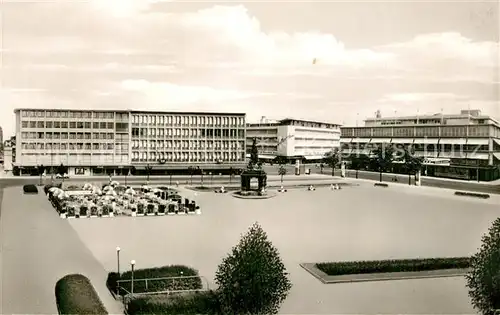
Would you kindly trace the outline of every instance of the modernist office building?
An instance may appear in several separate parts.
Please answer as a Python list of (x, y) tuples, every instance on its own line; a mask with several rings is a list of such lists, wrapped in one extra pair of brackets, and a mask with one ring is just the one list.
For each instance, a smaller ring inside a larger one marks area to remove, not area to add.
[(382, 117), (378, 111), (377, 117), (366, 119), (364, 127), (341, 127), (341, 145), (343, 156), (352, 156), (358, 154), (369, 155), (373, 148), (384, 143), (390, 143), (399, 146), (412, 146), (415, 150), (415, 154), (424, 157), (425, 173), (430, 176), (444, 177), (461, 179), (492, 180), (500, 177), (500, 123), (489, 116), (482, 115), (479, 110), (463, 110), (458, 114), (440, 114), (421, 116), (389, 117)]
[(171, 112), (153, 112), (122, 110), (115, 111), (105, 110), (76, 110), (30, 109), (15, 109), (16, 119), (16, 161), (14, 166), (21, 171), (29, 172), (38, 165), (51, 166), (58, 166), (62, 164), (69, 167), (69, 175), (84, 175), (108, 173), (128, 173), (129, 170), (138, 171), (151, 167), (153, 173), (166, 173), (170, 170), (182, 170), (190, 167), (218, 170), (243, 167), (245, 163), (245, 114), (237, 113)]
[(271, 161), (277, 157), (281, 157), (293, 162), (298, 160), (304, 162), (316, 162), (321, 161), (325, 154), (335, 148), (339, 148), (340, 144), (340, 125), (331, 123), (293, 119), (285, 119), (277, 121), (272, 121), (266, 120), (264, 116), (259, 123), (251, 123), (247, 124), (247, 141), (246, 145), (248, 153), (255, 138), (259, 153), (259, 158), (263, 160), (267, 160)]

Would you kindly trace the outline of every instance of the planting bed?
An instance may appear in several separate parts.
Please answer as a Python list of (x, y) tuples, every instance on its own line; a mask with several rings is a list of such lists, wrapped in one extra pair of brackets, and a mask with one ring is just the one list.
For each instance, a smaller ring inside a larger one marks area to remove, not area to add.
[(406, 272), (428, 271), (448, 269), (465, 269), (470, 267), (470, 257), (452, 257), (450, 258), (409, 259), (391, 260), (355, 261), (337, 262), (317, 263), (316, 267), (325, 273), (330, 276), (358, 274), (383, 273)]

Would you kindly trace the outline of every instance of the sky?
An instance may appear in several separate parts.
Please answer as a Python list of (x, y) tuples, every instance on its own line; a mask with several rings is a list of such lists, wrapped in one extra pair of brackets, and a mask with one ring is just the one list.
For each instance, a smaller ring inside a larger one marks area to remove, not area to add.
[(354, 126), (380, 109), (382, 116), (446, 113), (454, 113), (466, 108), (477, 109), (496, 118), (500, 116), (499, 89), (499, 1), (351, 1), (347, 2), (279, 1), (227, 2), (147, 0), (41, 0), (35, 1), (3, 0), (1, 7), (1, 50), (0, 123), (7, 137), (15, 132), (14, 107), (208, 111), (246, 112), (248, 121), (255, 122), (264, 116), (270, 119), (293, 118), (317, 120)]

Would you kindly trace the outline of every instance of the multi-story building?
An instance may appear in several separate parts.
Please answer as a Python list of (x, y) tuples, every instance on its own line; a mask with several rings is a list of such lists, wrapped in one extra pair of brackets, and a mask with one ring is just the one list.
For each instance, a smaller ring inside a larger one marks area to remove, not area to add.
[(359, 154), (369, 155), (374, 148), (381, 145), (390, 143), (400, 147), (413, 147), (416, 155), (424, 157), (424, 174), (431, 176), (480, 180), (493, 180), (500, 177), (499, 167), (500, 163), (500, 126), (499, 122), (488, 116), (481, 115), (479, 110), (464, 110), (458, 115), (447, 115), (441, 114), (421, 116), (393, 117), (382, 117), (379, 112), (378, 117), (366, 119), (364, 127), (341, 127), (341, 149), (344, 157), (353, 156)]
[(258, 123), (253, 123), (247, 124), (247, 150), (249, 150), (255, 138), (259, 153), (259, 158), (266, 160), (272, 160), (278, 157), (282, 157), (292, 162), (297, 160), (302, 161), (314, 162), (319, 161), (323, 158), (325, 154), (335, 148), (339, 148), (340, 144), (340, 125), (331, 123), (312, 121), (293, 119), (285, 119), (277, 121), (269, 121), (264, 118)]
[(153, 112), (122, 110), (73, 110), (39, 109), (16, 109), (16, 153), (14, 166), (22, 172), (32, 172), (37, 165), (57, 167), (61, 164), (69, 168), (69, 175), (84, 175), (108, 173), (113, 174), (144, 170), (149, 167), (156, 172), (196, 167), (203, 169), (214, 169), (237, 168), (244, 165), (245, 153), (245, 114), (176, 112)]

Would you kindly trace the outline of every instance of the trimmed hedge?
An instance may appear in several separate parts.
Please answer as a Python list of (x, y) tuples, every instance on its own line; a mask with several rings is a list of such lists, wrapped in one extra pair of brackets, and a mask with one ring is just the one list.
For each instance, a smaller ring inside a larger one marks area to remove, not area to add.
[(56, 283), (55, 290), (56, 301), (59, 313), (60, 314), (74, 314), (78, 315), (99, 314), (108, 314), (108, 313), (89, 279), (80, 274), (71, 274), (62, 278)]
[(490, 195), (488, 194), (477, 193), (471, 192), (456, 191), (455, 194), (455, 195), (462, 196), (473, 197), (477, 198), (486, 199), (490, 198)]
[(30, 184), (28, 184), (23, 186), (23, 190), (25, 194), (38, 194), (38, 187), (37, 189), (36, 185)]
[(221, 314), (220, 307), (216, 293), (213, 291), (206, 291), (202, 292), (199, 292), (187, 294), (179, 294), (168, 296), (163, 295), (155, 296), (143, 297), (130, 300), (127, 306), (127, 312), (129, 315), (148, 314), (183, 314), (188, 315), (207, 314)]
[(452, 257), (450, 258), (439, 258), (417, 259), (386, 260), (374, 261), (359, 261), (339, 262), (317, 263), (316, 267), (330, 276), (357, 274), (384, 273), (401, 272), (412, 272), (451, 269), (465, 269), (471, 266), (471, 257)]
[[(203, 287), (201, 277), (157, 280), (153, 280), (156, 278), (163, 278), (180, 277), (182, 272), (182, 277), (198, 276), (198, 271), (189, 267), (181, 265), (173, 265), (171, 266), (167, 266), (155, 268), (141, 269), (134, 270), (134, 293), (155, 292), (179, 290), (187, 290), (202, 289)], [(119, 292), (117, 292), (118, 285), (117, 280), (131, 280), (131, 271), (128, 271), (119, 275), (115, 272), (109, 272), (106, 284), (109, 290), (115, 294), (125, 295), (127, 292), (131, 292), (131, 282), (125, 282), (120, 284), (120, 287), (126, 289)], [(146, 281), (137, 281), (141, 279), (149, 279)]]

